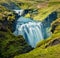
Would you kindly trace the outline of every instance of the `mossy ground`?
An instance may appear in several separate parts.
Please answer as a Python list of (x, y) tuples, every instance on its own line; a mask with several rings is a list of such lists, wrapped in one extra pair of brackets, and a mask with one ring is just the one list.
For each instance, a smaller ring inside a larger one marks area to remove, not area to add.
[[(21, 37), (21, 35), (17, 37), (13, 35), (12, 29), (13, 31), (13, 27), (12, 23), (14, 22), (10, 21), (6, 21), (8, 20), (4, 21), (4, 19), (2, 22), (0, 19), (0, 58), (12, 58), (16, 55), (21, 54), (28, 52), (32, 49), (31, 46), (28, 45), (24, 39), (22, 35)], [(7, 19), (7, 18), (6, 17), (6, 19)], [(24, 51), (23, 52), (23, 50), (24, 50)]]
[[(30, 50), (30, 46), (27, 44), (22, 36), (15, 37), (15, 36), (11, 34), (13, 33), (7, 32), (0, 32), (0, 48), (1, 46), (0, 51), (0, 57), (3, 58), (7, 58), (11, 57), (11, 58), (15, 55), (16, 55), (28, 52), (28, 50)], [(27, 49), (28, 47), (29, 49)], [(27, 48), (26, 49), (26, 47), (27, 47)], [(24, 50), (24, 51), (23, 52), (23, 50)]]

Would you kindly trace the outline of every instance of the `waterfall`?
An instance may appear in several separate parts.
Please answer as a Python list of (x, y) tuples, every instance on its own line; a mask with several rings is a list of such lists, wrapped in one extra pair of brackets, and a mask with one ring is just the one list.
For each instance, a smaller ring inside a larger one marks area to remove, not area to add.
[(28, 18), (22, 17), (21, 17), (15, 22), (17, 23), (16, 26), (16, 30), (14, 31), (14, 35), (18, 36), (19, 35), (23, 35), (23, 36), (27, 43), (33, 47), (36, 47), (36, 44), (45, 38), (43, 37), (46, 37), (47, 31), (46, 33), (46, 28), (44, 28), (44, 26), (42, 22), (37, 22), (32, 20)]
[(42, 23), (40, 22), (28, 22), (28, 23), (20, 25), (18, 26), (17, 24), (18, 28), (17, 30), (19, 31), (17, 31), (19, 35), (22, 34), (20, 35), (24, 35), (23, 36), (28, 43), (33, 47), (35, 47), (35, 46), (37, 43), (38, 42), (44, 38), (42, 33), (42, 29), (41, 26), (42, 28)]
[[(15, 24), (16, 26), (15, 31), (12, 33), (17, 36), (19, 35), (23, 35), (23, 36), (27, 43), (33, 47), (36, 47), (36, 44), (42, 40), (50, 36), (51, 34), (51, 32), (49, 30), (50, 27), (53, 20), (54, 21), (57, 17), (57, 16), (56, 12), (53, 12), (53, 13), (48, 16), (50, 17), (48, 17), (42, 22), (35, 21), (30, 18), (26, 18), (22, 16), (19, 17), (21, 18), (18, 18)], [(16, 10), (19, 15), (22, 15), (23, 13), (23, 9), (21, 12)]]

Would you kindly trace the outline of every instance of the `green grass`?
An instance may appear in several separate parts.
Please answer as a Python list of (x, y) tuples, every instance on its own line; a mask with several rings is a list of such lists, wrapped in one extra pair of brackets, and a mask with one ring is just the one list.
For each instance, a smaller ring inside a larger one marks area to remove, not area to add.
[(48, 18), (48, 15), (60, 8), (60, 2), (50, 2), (47, 4), (49, 5), (43, 8), (39, 9), (39, 14), (38, 12), (37, 16), (34, 16), (34, 20), (43, 21), (47, 16)]
[(59, 53), (60, 49), (60, 44), (57, 45), (52, 47), (50, 47), (46, 49), (44, 49), (38, 48), (31, 52), (25, 55), (24, 54), (19, 56), (13, 57), (16, 58), (60, 58), (60, 51)]
[[(0, 44), (1, 50), (0, 48), (0, 53), (3, 57), (4, 58), (9, 58), (10, 56), (14, 56), (15, 54), (15, 57), (13, 58), (60, 58), (60, 44), (59, 44), (52, 46), (48, 45), (51, 43), (56, 39), (58, 39), (59, 41), (60, 35), (60, 31), (56, 33), (55, 33), (50, 37), (46, 40), (44, 40), (38, 43), (35, 49), (30, 52), (25, 54), (19, 55), (18, 54), (24, 53), (30, 50), (31, 46), (30, 48), (29, 46), (25, 41), (23, 38), (23, 37), (20, 36), (18, 37), (13, 36), (11, 32), (10, 31), (6, 32), (2, 32), (1, 30), (0, 35), (2, 35), (2, 37), (0, 37)], [(45, 7), (40, 9), (41, 8), (37, 8), (37, 5), (41, 2), (42, 4), (43, 2), (40, 1), (40, 2), (36, 2), (38, 1), (36, 0), (33, 1), (31, 0), (26, 1), (28, 0), (11, 0), (10, 2), (14, 2), (17, 6), (18, 4), (18, 8), (19, 7), (22, 9), (37, 9), (38, 10), (38, 14), (35, 14), (31, 16), (35, 19), (33, 20), (37, 20), (41, 21), (45, 19), (48, 15), (60, 8), (60, 2), (55, 2), (53, 1), (54, 2), (49, 2), (47, 7), (46, 5)], [(6, 9), (6, 7), (0, 5), (0, 20), (1, 20), (4, 13), (4, 11), (8, 11)], [(1, 0), (0, 3), (1, 5), (1, 3), (5, 3), (9, 5), (9, 1), (10, 0)], [(19, 3), (22, 3), (22, 5), (19, 5)], [(9, 16), (7, 14), (4, 15)], [(46, 48), (44, 47), (49, 46)], [(27, 48), (29, 49), (26, 49)], [(16, 56), (17, 55), (19, 56)]]
[[(7, 23), (7, 26), (5, 26), (5, 30), (6, 30), (5, 32), (2, 28), (1, 30), (2, 27), (0, 27), (0, 56), (1, 58), (5, 58), (14, 57), (12, 56), (16, 55), (20, 54), (25, 53), (31, 50), (31, 48), (26, 42), (23, 37), (22, 35), (21, 37), (21, 35), (17, 37), (13, 35), (11, 31), (12, 27), (10, 21), (8, 25)], [(2, 25), (3, 26), (4, 28), (4, 25)], [(3, 24), (3, 23), (2, 22), (2, 24)], [(30, 49), (27, 49), (28, 48)], [(24, 50), (24, 51), (23, 52), (23, 50)]]
[[(19, 8), (24, 9), (37, 9), (38, 13), (39, 14), (35, 14), (33, 15), (32, 13), (32, 18), (35, 20), (42, 21), (50, 14), (55, 11), (59, 8), (60, 8), (60, 2), (58, 1), (53, 1), (55, 0), (51, 1), (47, 2), (48, 3), (44, 2), (44, 0), (42, 2), (38, 0), (40, 2), (37, 2), (37, 0), (32, 0), (34, 1), (30, 0), (26, 1), (28, 0), (10, 0), (12, 1), (6, 0), (1, 0), (0, 3), (0, 4), (3, 3), (1, 4), (5, 3), (9, 5), (9, 2), (14, 2)], [(36, 7), (41, 3), (42, 4), (43, 3), (47, 3), (44, 5), (49, 4), (47, 6), (40, 8)], [(19, 4), (20, 2), (21, 4), (22, 5)]]

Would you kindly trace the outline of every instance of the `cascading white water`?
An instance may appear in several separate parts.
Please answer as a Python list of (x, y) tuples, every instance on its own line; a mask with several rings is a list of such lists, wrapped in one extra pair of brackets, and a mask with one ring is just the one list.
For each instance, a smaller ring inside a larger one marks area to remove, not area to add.
[[(52, 34), (50, 33), (52, 32), (48, 31), (50, 27), (50, 25), (54, 18), (56, 18), (56, 14), (55, 16), (53, 13), (50, 15), (49, 16), (50, 20), (49, 18), (50, 21), (49, 22), (47, 17), (47, 19), (44, 20), (46, 21), (41, 22), (35, 21), (30, 18), (26, 18), (22, 16), (21, 16), (17, 19), (15, 24), (16, 24), (15, 28), (16, 26), (14, 33), (13, 34), (17, 36), (19, 35), (23, 35), (23, 36), (27, 43), (33, 47), (36, 47), (36, 44), (42, 40), (50, 36)], [(23, 14), (23, 10), (21, 11), (16, 10), (19, 15), (22, 14), (21, 15)], [(19, 14), (19, 13), (20, 13), (21, 14)], [(47, 23), (48, 22), (50, 23)]]
[[(35, 47), (35, 46), (37, 43), (38, 42), (43, 39), (42, 28), (41, 30), (42, 23), (40, 22), (38, 23), (34, 22), (31, 22), (24, 24), (19, 27), (18, 30), (22, 32), (21, 33), (24, 37), (27, 41), (28, 39), (28, 43), (33, 47)], [(24, 32), (23, 33), (23, 31), (24, 31)]]
[[(24, 39), (28, 42), (27, 43), (33, 47), (36, 47), (36, 44), (40, 41), (44, 39), (44, 36), (46, 36), (46, 32), (44, 27), (43, 26), (42, 22), (40, 22), (30, 21), (31, 19), (28, 21), (28, 19), (26, 19), (26, 22), (24, 17), (21, 17), (18, 21), (17, 19), (16, 29), (14, 33), (16, 35), (23, 35)], [(22, 20), (22, 18), (23, 18), (23, 19)], [(23, 22), (23, 23), (22, 24), (22, 22)]]

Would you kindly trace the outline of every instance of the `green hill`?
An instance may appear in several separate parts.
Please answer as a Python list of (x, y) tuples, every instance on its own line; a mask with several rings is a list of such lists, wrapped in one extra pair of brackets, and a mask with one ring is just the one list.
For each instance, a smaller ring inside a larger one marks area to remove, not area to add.
[[(17, 36), (14, 36), (12, 32), (13, 28), (12, 24), (13, 22), (5, 20), (1, 21), (3, 20), (0, 20), (0, 58), (7, 58), (11, 57), (12, 58), (16, 55), (21, 54), (28, 52), (32, 49), (31, 46), (28, 45), (24, 39), (22, 35), (21, 37), (21, 35), (16, 37)], [(30, 49), (27, 49), (28, 48)], [(24, 51), (23, 52), (23, 50), (24, 50)]]
[[(20, 8), (25, 10), (25, 9), (29, 10), (27, 9), (32, 9), (33, 12), (29, 13), (34, 20), (42, 21), (43, 20), (50, 14), (55, 11), (59, 8), (60, 8), (60, 1), (58, 0), (51, 0), (53, 1), (49, 0), (50, 1), (44, 0), (46, 1), (42, 0), (41, 1), (39, 0), (32, 0), (34, 1), (30, 0), (1, 0), (0, 3), (1, 6), (5, 8), (10, 10), (18, 8), (16, 9), (20, 9)], [(36, 10), (36, 11), (35, 12), (35, 10)]]

